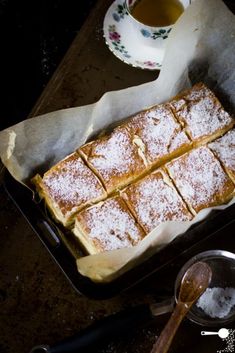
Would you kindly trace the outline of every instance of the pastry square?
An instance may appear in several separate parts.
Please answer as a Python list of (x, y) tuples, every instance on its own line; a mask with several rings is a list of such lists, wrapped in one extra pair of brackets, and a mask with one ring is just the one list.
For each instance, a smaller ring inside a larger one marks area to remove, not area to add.
[(106, 197), (106, 193), (101, 183), (92, 171), (86, 166), (81, 158), (77, 153), (73, 153), (47, 171), (42, 178), (37, 174), (32, 180), (36, 187), (41, 197), (45, 199), (47, 205), (56, 219), (61, 222), (64, 226), (68, 226), (73, 222), (73, 218), (76, 212), (83, 208), (85, 205), (102, 200)]
[(221, 104), (212, 91), (207, 88), (202, 82), (192, 87), (192, 89), (184, 92), (171, 101), (170, 105), (178, 121), (181, 123), (188, 135), (194, 143), (197, 146), (217, 138), (231, 128), (234, 124), (234, 120), (224, 109)]
[(166, 167), (170, 176), (184, 199), (187, 203), (189, 208), (194, 214), (205, 208), (206, 208), (222, 204), (232, 198), (234, 190), (234, 185), (221, 166), (219, 161), (210, 150), (205, 145), (189, 152), (167, 164)]
[(137, 244), (145, 235), (143, 231), (129, 211), (127, 206), (121, 197), (117, 196), (99, 203), (89, 208), (82, 211), (76, 215), (75, 226), (73, 230), (74, 233), (89, 254), (96, 254), (102, 252), (126, 247), (130, 247)]
[(192, 215), (188, 210), (186, 205), (184, 202), (168, 176), (163, 170), (157, 170), (156, 172), (152, 173), (138, 182), (128, 187), (122, 192), (122, 196), (125, 200), (138, 222), (148, 234), (151, 231), (162, 222), (167, 221), (184, 221), (192, 219)]
[(226, 171), (230, 177), (233, 181), (235, 184), (235, 129), (233, 129), (226, 133), (225, 135), (218, 139), (208, 145), (211, 150), (212, 150), (222, 163)]
[(189, 150), (191, 143), (180, 124), (176, 120), (170, 108), (166, 103), (152, 107), (151, 109), (144, 111), (133, 117), (130, 120), (127, 124), (128, 127), (136, 137), (144, 152), (149, 167), (157, 167), (176, 156), (180, 155)]
[(108, 136), (103, 137), (93, 141), (81, 147), (78, 151), (80, 154), (86, 161), (89, 166), (100, 179), (109, 194), (114, 191), (130, 183), (146, 170), (146, 164), (145, 157), (140, 148), (136, 143), (135, 138), (126, 127), (122, 126), (117, 128)]

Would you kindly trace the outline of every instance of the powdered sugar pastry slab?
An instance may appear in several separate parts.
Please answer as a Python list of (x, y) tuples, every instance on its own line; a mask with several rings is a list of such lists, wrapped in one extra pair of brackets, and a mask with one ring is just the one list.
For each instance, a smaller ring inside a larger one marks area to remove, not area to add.
[[(234, 113), (235, 103), (234, 87), (235, 77), (235, 23), (234, 16), (227, 8), (221, 0), (195, 0), (178, 20), (168, 39), (165, 56), (159, 78), (152, 82), (119, 91), (106, 93), (97, 103), (81, 107), (62, 110), (24, 121), (1, 132), (0, 133), (0, 153), (2, 161), (17, 181), (24, 182), (34, 174), (38, 167), (43, 165), (47, 169), (85, 143), (92, 134), (112, 123), (159, 103), (165, 102), (182, 90), (190, 87), (197, 82), (202, 81), (217, 94), (222, 92), (226, 100), (226, 106)], [(193, 221), (162, 223), (145, 238), (139, 245), (129, 248), (107, 252), (101, 255), (88, 256), (77, 260), (78, 269), (84, 275), (96, 281), (109, 281), (118, 276), (129, 268), (144, 252), (148, 258), (150, 248), (157, 251), (161, 245), (169, 243), (178, 235), (183, 233), (194, 223), (208, 215), (210, 208), (200, 212)], [(230, 204), (235, 203), (233, 198)]]

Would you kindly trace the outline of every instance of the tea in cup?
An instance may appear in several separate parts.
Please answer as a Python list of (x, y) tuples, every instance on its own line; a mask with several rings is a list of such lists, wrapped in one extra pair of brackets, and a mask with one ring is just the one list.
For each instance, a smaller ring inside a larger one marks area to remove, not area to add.
[(132, 22), (132, 27), (133, 31), (135, 31), (138, 38), (142, 43), (149, 46), (153, 46), (160, 49), (165, 47), (165, 42), (169, 35), (172, 29), (174, 24), (187, 7), (191, 2), (190, 0), (126, 0), (125, 3), (126, 9), (128, 13), (130, 21)]

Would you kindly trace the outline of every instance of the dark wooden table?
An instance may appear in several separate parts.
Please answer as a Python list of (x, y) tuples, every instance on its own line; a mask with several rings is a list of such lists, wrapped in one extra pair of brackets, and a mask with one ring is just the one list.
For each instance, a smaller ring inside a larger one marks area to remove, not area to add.
[[(88, 299), (78, 294), (70, 285), (23, 217), (0, 186), (0, 228), (1, 236), (0, 259), (0, 353), (18, 353), (29, 352), (34, 345), (42, 343), (51, 344), (69, 336), (104, 316), (137, 304), (151, 301), (154, 297), (154, 293), (160, 289), (171, 287), (174, 280), (175, 272), (172, 266), (156, 276), (154, 275), (137, 287), (112, 299), (99, 301)], [(139, 84), (153, 80), (157, 77), (157, 72), (144, 71), (130, 67), (117, 59), (105, 45), (102, 32), (102, 22), (106, 11), (111, 3), (111, 0), (100, 0), (71, 46), (62, 62), (33, 109), (31, 116), (46, 113), (58, 109), (88, 104), (97, 101), (105, 92)], [(149, 353), (153, 343), (169, 316), (166, 315), (157, 319), (155, 324), (135, 332), (127, 337), (120, 337), (118, 341), (110, 342), (98, 351), (104, 353), (133, 352)], [(175, 352), (201, 352), (214, 353), (222, 346), (219, 337), (200, 337), (201, 328), (185, 319), (170, 351)], [(200, 246), (197, 251), (213, 248), (226, 249), (235, 252), (234, 227), (226, 227), (218, 236)]]

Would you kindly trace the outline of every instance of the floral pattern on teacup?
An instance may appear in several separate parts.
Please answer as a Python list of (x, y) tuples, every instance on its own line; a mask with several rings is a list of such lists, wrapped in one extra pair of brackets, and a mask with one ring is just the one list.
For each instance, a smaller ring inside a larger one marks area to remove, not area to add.
[(168, 38), (170, 31), (171, 33), (172, 28), (166, 29), (160, 29), (156, 31), (152, 31), (152, 32), (143, 28), (140, 31), (143, 36), (147, 38), (151, 38), (151, 39), (155, 40), (159, 38), (162, 38), (164, 40)]
[[(109, 9), (105, 17), (104, 26), (103, 28), (105, 41), (109, 48), (119, 59), (133, 67), (137, 67), (142, 69), (155, 70), (159, 70), (161, 67), (162, 55), (161, 48), (159, 54), (161, 56), (156, 55), (154, 48), (151, 47), (149, 52), (147, 54), (145, 51), (141, 41), (134, 35), (130, 29), (131, 28), (130, 17), (125, 11), (124, 0), (115, 0)], [(160, 39), (160, 42), (164, 43), (164, 40)], [(169, 29), (169, 27), (163, 29)], [(139, 36), (142, 36), (141, 32)], [(114, 16), (115, 14), (119, 17)], [(116, 21), (114, 18), (116, 17)]]
[(149, 68), (153, 69), (154, 68), (158, 69), (156, 68), (161, 68), (161, 64), (157, 63), (159, 62), (148, 61), (150, 60), (146, 61), (140, 61), (136, 60), (136, 64), (139, 66), (140, 65), (142, 67)]
[(116, 8), (116, 12), (115, 12), (112, 14), (113, 18), (116, 22), (118, 22), (122, 19), (123, 19), (125, 15), (128, 15), (128, 13), (125, 6), (125, 3), (121, 3), (123, 4), (118, 4)]
[(123, 44), (122, 45), (121, 39), (121, 35), (117, 32), (116, 27), (115, 25), (109, 25), (108, 29), (109, 35), (109, 39), (112, 41), (113, 49), (120, 52), (124, 57), (129, 58), (131, 57)]

